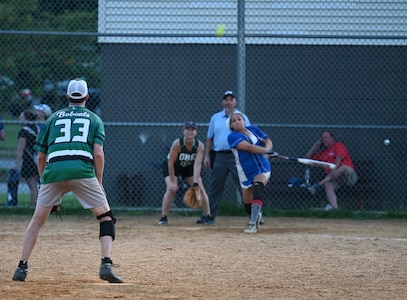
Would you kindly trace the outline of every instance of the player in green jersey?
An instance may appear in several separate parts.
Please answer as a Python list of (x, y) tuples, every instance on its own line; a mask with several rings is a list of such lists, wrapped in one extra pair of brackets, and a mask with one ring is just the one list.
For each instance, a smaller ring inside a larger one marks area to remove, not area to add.
[(112, 250), (112, 243), (115, 237), (115, 219), (105, 195), (102, 181), (104, 166), (104, 156), (103, 143), (105, 139), (105, 134), (103, 122), (97, 115), (85, 108), (85, 104), (89, 97), (87, 83), (79, 78), (70, 81), (67, 90), (67, 97), (69, 104), (67, 108), (57, 111), (48, 118), (36, 141), (35, 148), (38, 152), (38, 169), (41, 180), (41, 185), (34, 214), (25, 234), (21, 259), (13, 277), (14, 281), (25, 281), (28, 269), (27, 262), (35, 245), (39, 232), (46, 221), (53, 206), (61, 204), (61, 197), (70, 190), (85, 209), (91, 209), (93, 213), (100, 222), (100, 238), (102, 259), (99, 274), (101, 279), (113, 283), (119, 283), (123, 280), (113, 272), (111, 256)]

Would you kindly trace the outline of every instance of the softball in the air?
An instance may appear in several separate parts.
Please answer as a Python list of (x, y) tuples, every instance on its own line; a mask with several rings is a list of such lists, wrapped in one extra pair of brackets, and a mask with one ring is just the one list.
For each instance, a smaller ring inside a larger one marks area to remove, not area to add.
[(388, 139), (384, 139), (384, 145), (386, 146), (390, 145), (390, 140)]
[(226, 25), (223, 23), (222, 23), (218, 25), (216, 32), (216, 36), (218, 37), (222, 37), (224, 34), (226, 29)]

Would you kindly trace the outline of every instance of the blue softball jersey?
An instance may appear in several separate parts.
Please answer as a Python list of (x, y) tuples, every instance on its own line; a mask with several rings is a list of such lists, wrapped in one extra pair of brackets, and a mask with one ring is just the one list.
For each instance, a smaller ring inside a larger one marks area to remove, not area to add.
[(250, 131), (254, 135), (253, 140), (244, 134), (238, 132), (232, 131), (228, 137), (228, 141), (233, 153), (235, 157), (236, 166), (238, 171), (239, 179), (242, 184), (246, 186), (253, 184), (253, 180), (256, 175), (268, 172), (271, 172), (271, 167), (268, 159), (262, 154), (255, 154), (250, 152), (239, 150), (236, 147), (240, 142), (245, 141), (263, 147), (263, 140), (269, 137), (261, 130), (255, 126), (247, 126), (246, 129)]

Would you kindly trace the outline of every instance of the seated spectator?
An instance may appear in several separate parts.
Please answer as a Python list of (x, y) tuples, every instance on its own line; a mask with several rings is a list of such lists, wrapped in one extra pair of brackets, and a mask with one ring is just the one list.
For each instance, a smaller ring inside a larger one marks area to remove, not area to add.
[(346, 147), (343, 143), (336, 141), (334, 134), (326, 130), (322, 132), (321, 137), (311, 148), (304, 157), (336, 164), (336, 169), (332, 170), (330, 169), (326, 169), (326, 177), (308, 188), (308, 189), (313, 195), (320, 187), (324, 187), (327, 199), (329, 203), (325, 208), (325, 210), (338, 209), (336, 192), (335, 191), (345, 184), (352, 187), (357, 181), (357, 175), (350, 155)]

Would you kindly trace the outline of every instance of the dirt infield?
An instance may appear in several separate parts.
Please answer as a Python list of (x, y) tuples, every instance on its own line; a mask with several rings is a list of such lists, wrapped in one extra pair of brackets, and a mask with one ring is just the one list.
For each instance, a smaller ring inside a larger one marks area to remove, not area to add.
[(204, 226), (195, 224), (196, 217), (178, 217), (170, 215), (168, 226), (160, 227), (157, 223), (159, 216), (119, 217), (117, 225), (117, 238), (114, 244), (113, 260), (116, 265), (115, 270), (124, 280), (124, 284), (109, 284), (100, 280), (98, 274), (100, 255), (97, 221), (90, 216), (65, 216), (63, 223), (52, 216), (42, 231), (29, 263), (30, 269), (26, 282), (13, 282), (11, 278), (19, 259), (24, 231), (30, 217), (1, 217), (1, 262), (0, 299), (323, 299), (405, 299), (407, 292), (407, 220), (362, 220), (283, 218), (265, 218), (266, 223), (257, 234), (249, 235), (242, 233), (248, 218), (240, 217), (218, 217), (218, 226)]

